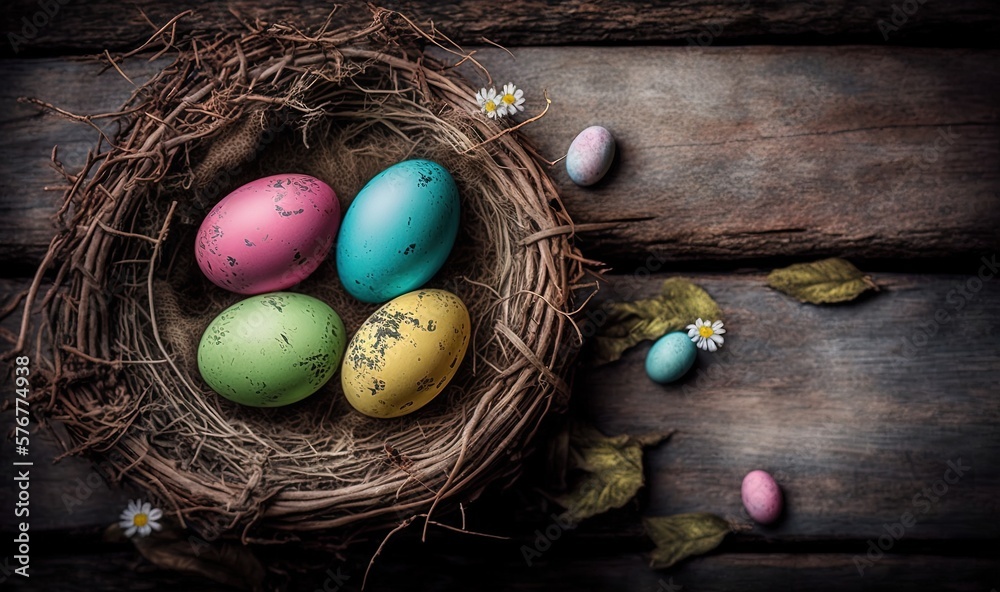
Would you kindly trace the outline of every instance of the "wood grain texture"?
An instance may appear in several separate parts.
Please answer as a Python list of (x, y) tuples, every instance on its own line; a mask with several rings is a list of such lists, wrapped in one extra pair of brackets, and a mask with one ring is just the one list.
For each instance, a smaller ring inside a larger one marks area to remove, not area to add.
[[(727, 346), (715, 356), (701, 353), (693, 374), (676, 386), (660, 387), (646, 380), (642, 367), (645, 344), (601, 370), (581, 369), (575, 380), (575, 404), (608, 434), (677, 430), (672, 440), (647, 453), (647, 483), (637, 503), (564, 534), (529, 567), (520, 546), (533, 544), (536, 523), (518, 519), (517, 497), (485, 498), (468, 508), (470, 525), (514, 537), (497, 542), (433, 531), (424, 545), (416, 532), (403, 532), (380, 556), (367, 590), (481, 590), (1000, 590), (1000, 560), (988, 553), (1000, 538), (1000, 411), (995, 392), (1000, 380), (1000, 282), (958, 275), (878, 274), (883, 292), (846, 306), (809, 307), (767, 289), (761, 273), (696, 276), (726, 310)], [(582, 237), (589, 255), (614, 263), (617, 273), (596, 302), (654, 295), (669, 263), (741, 265), (834, 255), (915, 265), (941, 256), (962, 269), (978, 269), (978, 255), (1000, 251), (1000, 51), (841, 47), (707, 48), (735, 43), (885, 43), (877, 25), (903, 1), (855, 0), (833, 3), (726, 0), (611, 2), (528, 0), (518, 2), (391, 0), (383, 4), (434, 23), (464, 45), (481, 44), (484, 37), (508, 46), (667, 43), (682, 47), (514, 47), (515, 59), (491, 47), (477, 50), (500, 83), (513, 80), (529, 92), (529, 113), (539, 110), (541, 88), (554, 99), (551, 113), (525, 131), (550, 159), (560, 157), (576, 132), (593, 123), (608, 126), (619, 138), (620, 160), (607, 182), (586, 191), (570, 184), (561, 165), (553, 169), (568, 208), (578, 222), (621, 221), (616, 229)], [(107, 112), (126, 98), (132, 86), (112, 72), (96, 78), (99, 67), (63, 57), (0, 60), (0, 255), (0, 304), (22, 289), (48, 244), (60, 192), (48, 162), (53, 143), (68, 166), (77, 166), (96, 139), (94, 131), (15, 103), (17, 96), (37, 96), (77, 112)], [(50, 464), (60, 450), (46, 427), (33, 434), (32, 579), (11, 577), (8, 552), (0, 553), (0, 583), (5, 590), (64, 590), (220, 590), (205, 579), (155, 569), (129, 546), (100, 543), (100, 532), (121, 512), (129, 493), (103, 484), (88, 462), (77, 457)], [(184, 9), (196, 9), (180, 31), (235, 23), (230, 6), (245, 15), (321, 22), (330, 3), (288, 0), (67, 2), (23, 42), (10, 38), (41, 11), (39, 0), (13, 0), (0, 15), (0, 56), (41, 57), (132, 48), (153, 31), (142, 10), (158, 25)], [(659, 573), (647, 568), (649, 544), (638, 525), (641, 515), (713, 510), (747, 526), (713, 553)], [(993, 47), (1000, 37), (1000, 4), (987, 0), (923, 3), (888, 39), (888, 44)], [(739, 479), (752, 468), (768, 468), (783, 485), (789, 510), (774, 528), (752, 526), (740, 513)], [(907, 511), (917, 523), (861, 577), (855, 561)], [(351, 577), (341, 590), (357, 590), (376, 540), (327, 565)], [(296, 578), (291, 592), (333, 588), (322, 567)], [(353, 0), (337, 16), (345, 23), (367, 21), (367, 12)], [(157, 67), (134, 60), (123, 67), (138, 82)], [(945, 483), (948, 461), (970, 467), (955, 483)], [(0, 486), (0, 507), (10, 508), (12, 490)], [(2, 339), (16, 328), (15, 318), (6, 320)], [(5, 441), (0, 464), (8, 464), (11, 450)], [(0, 532), (15, 528), (5, 512)]]
[[(126, 100), (133, 87), (113, 70), (98, 76), (101, 66), (93, 62), (69, 59), (52, 60), (0, 60), (0, 115), (0, 135), (8, 140), (0, 148), (0, 275), (29, 275), (41, 260), (55, 231), (52, 218), (61, 203), (64, 181), (50, 165), (53, 146), (58, 146), (58, 157), (72, 173), (83, 163), (88, 151), (96, 147), (97, 131), (88, 125), (40, 113), (37, 107), (17, 102), (19, 97), (32, 97), (51, 102), (69, 111), (84, 114), (97, 114), (114, 110)], [(153, 64), (142, 60), (125, 63), (125, 72), (139, 81), (148, 78), (163, 61)]]
[(585, 239), (583, 248), (597, 258), (631, 264), (648, 253), (667, 261), (735, 260), (782, 256), (803, 258), (838, 255), (862, 258), (911, 259), (973, 253), (1000, 247), (1000, 74), (1000, 52), (849, 48), (756, 48), (692, 50), (677, 48), (526, 48), (515, 51), (515, 61), (493, 48), (479, 52), (498, 82), (517, 81), (529, 95), (528, 113), (541, 110), (541, 89), (547, 89), (553, 102), (550, 113), (526, 131), (551, 160), (563, 155), (577, 132), (590, 125), (604, 125), (617, 137), (620, 161), (601, 185), (584, 189), (571, 184), (562, 165), (552, 168), (566, 206), (578, 223), (623, 220), (623, 226)]
[[(1000, 278), (977, 283), (968, 276), (875, 275), (884, 291), (848, 305), (821, 307), (804, 305), (765, 287), (765, 274), (709, 274), (694, 277), (722, 305), (728, 330), (726, 346), (716, 354), (701, 352), (693, 373), (676, 385), (658, 386), (647, 379), (642, 366), (648, 344), (632, 349), (618, 362), (593, 370), (581, 369), (575, 377), (574, 403), (607, 434), (643, 434), (677, 429), (671, 440), (647, 453), (647, 482), (641, 512), (650, 516), (692, 511), (714, 512), (748, 525), (741, 538), (750, 544), (814, 542), (828, 540), (856, 541), (863, 553), (866, 539), (883, 535), (883, 525), (898, 522), (906, 511), (914, 514), (917, 524), (905, 532), (906, 543), (949, 539), (982, 540), (1000, 538), (1000, 412), (994, 387), (1000, 382)], [(784, 519), (771, 529), (754, 526), (742, 516), (738, 486), (744, 474), (758, 467), (772, 472), (785, 490), (788, 510)], [(67, 518), (62, 494), (90, 471), (84, 463), (61, 463), (46, 469), (55, 490), (41, 495), (42, 515), (37, 529), (64, 529)], [(621, 275), (598, 295), (603, 300), (633, 299), (655, 295), (664, 275)], [(642, 538), (635, 510), (593, 524), (590, 534), (601, 540)], [(80, 516), (97, 518), (96, 526), (120, 511), (122, 496), (90, 496)], [(949, 461), (971, 468), (941, 492)], [(595, 306), (581, 328), (586, 334), (601, 317)], [(535, 526), (499, 523), (516, 537)], [(490, 507), (474, 505), (469, 511), (471, 521), (482, 511), (489, 520)], [(921, 334), (935, 333), (925, 344)]]
[[(111, 522), (127, 504), (128, 493), (120, 487), (110, 488), (88, 459), (77, 456), (66, 457), (56, 461), (65, 452), (56, 435), (61, 430), (50, 425), (40, 425), (37, 416), (33, 416), (30, 425), (29, 455), (25, 458), (15, 456), (14, 443), (12, 439), (15, 422), (12, 385), (8, 394), (0, 402), (0, 430), (0, 466), (11, 467), (11, 462), (28, 460), (35, 464), (30, 468), (30, 504), (28, 517), (32, 532), (94, 528)], [(22, 305), (0, 322), (0, 354), (8, 351), (20, 328)], [(0, 307), (5, 308), (30, 287), (30, 280), (26, 278), (14, 279), (0, 278)], [(15, 532), (23, 517), (17, 517), (12, 512), (0, 512), (0, 531)], [(16, 489), (8, 486), (9, 480), (0, 489), (0, 507), (14, 508), (18, 493)], [(8, 379), (9, 361), (0, 361), (0, 379), (6, 386), (14, 383)], [(41, 366), (31, 346), (26, 354), (33, 359), (28, 366), (32, 372)], [(49, 286), (43, 284), (41, 293)], [(34, 344), (33, 335), (29, 343)]]
[[(473, 589), (487, 591), (530, 590), (616, 592), (622, 591), (653, 592), (696, 590), (700, 592), (762, 591), (775, 592), (810, 590), (821, 592), (903, 590), (988, 591), (1000, 582), (996, 559), (926, 555), (887, 555), (859, 577), (851, 554), (718, 554), (691, 560), (667, 572), (652, 571), (644, 554), (627, 552), (614, 555), (577, 555), (578, 547), (567, 541), (557, 540), (545, 558), (527, 567), (516, 546), (508, 542), (483, 544), (465, 539), (449, 538), (446, 544), (422, 543), (412, 539), (391, 544), (375, 564), (366, 590), (377, 592), (410, 589), (436, 591)], [(91, 592), (95, 590), (130, 590), (203, 592), (226, 590), (206, 579), (155, 569), (125, 544), (89, 552), (63, 553), (36, 558), (29, 579), (15, 578), (6, 583), (23, 592), (49, 592), (55, 580), (63, 592)], [(293, 578), (288, 592), (310, 592), (337, 587), (343, 592), (359, 590), (368, 558), (354, 555), (347, 561), (329, 560), (329, 566)], [(491, 560), (473, 559), (458, 550), (463, 547)]]
[[(64, 531), (110, 525), (126, 507), (130, 498), (129, 493), (119, 486), (109, 487), (99, 471), (85, 458), (73, 456), (55, 460), (64, 454), (50, 427), (40, 427), (33, 421), (28, 460), (35, 463), (29, 470), (31, 493), (29, 522), (32, 532), (53, 531)], [(13, 512), (4, 512), (0, 517), (0, 531), (15, 532), (22, 519), (14, 516)], [(6, 485), (0, 489), (0, 504), (11, 509), (17, 500), (17, 491)], [(3, 466), (10, 467), (10, 462), (25, 460), (14, 456), (12, 442), (5, 440), (0, 456)], [(15, 425), (14, 414), (10, 410), (0, 413), (0, 426), (7, 428)]]
[[(658, 0), (612, 0), (595, 3), (582, 0), (516, 0), (499, 6), (491, 0), (434, 1), (430, 0), (386, 0), (378, 4), (403, 12), (418, 23), (433, 24), (461, 44), (480, 44), (484, 38), (506, 45), (526, 45), (598, 43), (669, 43), (692, 44), (774, 41), (814, 42), (919, 43), (938, 46), (996, 44), (1000, 11), (995, 3), (984, 0), (957, 0), (950, 2), (920, 2), (894, 16), (899, 27), (883, 35), (878, 22), (893, 23), (893, 3), (876, 0), (842, 0), (835, 2), (799, 2), (793, 6), (777, 0), (701, 0), (682, 2)], [(325, 21), (333, 4), (316, 0), (239, 0), (228, 2), (137, 0), (126, 5), (108, 0), (91, 0), (87, 2), (16, 0), (7, 4), (0, 29), (9, 34), (0, 55), (62, 52), (88, 52), (135, 47), (154, 30), (141, 13), (158, 26), (184, 10), (194, 9), (197, 13), (181, 22), (180, 30), (240, 26), (229, 6), (246, 18), (260, 17), (269, 20), (293, 20), (310, 26)], [(371, 19), (364, 3), (357, 0), (343, 2), (334, 22), (338, 24), (362, 25)], [(39, 4), (59, 4), (59, 8), (47, 19)], [(41, 24), (32, 29), (23, 19)]]
[[(720, 303), (728, 331), (725, 345), (716, 355), (700, 351), (695, 369), (679, 383), (660, 387), (646, 377), (643, 366), (649, 343), (631, 350), (615, 364), (578, 372), (573, 396), (606, 434), (642, 434), (677, 429), (670, 441), (648, 454), (648, 514), (655, 515), (706, 510), (752, 524), (741, 515), (740, 482), (754, 468), (772, 472), (786, 493), (786, 517), (770, 529), (754, 525), (748, 533), (772, 540), (866, 539), (884, 534), (882, 525), (898, 523), (906, 511), (916, 516), (916, 525), (906, 530), (907, 541), (941, 538), (992, 539), (1000, 538), (1000, 412), (995, 393), (1000, 380), (1000, 273), (985, 268), (984, 277), (877, 274), (874, 279), (884, 291), (850, 304), (821, 307), (806, 305), (765, 287), (765, 274), (700, 276), (693, 278)], [(622, 277), (604, 293), (607, 299), (644, 298), (657, 293), (661, 278)], [(968, 468), (958, 480), (948, 468), (959, 461)]]
[(613, 555), (591, 556), (568, 540), (559, 548), (556, 540), (550, 553), (529, 568), (511, 545), (494, 555), (496, 559), (484, 565), (451, 555), (447, 547), (424, 550), (415, 542), (384, 558), (384, 562), (376, 565), (373, 590), (397, 590), (412, 582), (419, 582), (421, 590), (460, 590), (473, 586), (478, 590), (531, 590), (671, 592), (681, 590), (695, 590), (699, 592), (765, 591), (922, 590), (989, 590), (998, 580), (997, 571), (1000, 561), (980, 558), (959, 558), (921, 555), (886, 557), (859, 577), (851, 554), (744, 554), (722, 553), (693, 559), (671, 570), (658, 572), (649, 568), (647, 555), (624, 551)]
[[(616, 134), (621, 160), (605, 182), (593, 188), (575, 187), (560, 164), (552, 168), (568, 209), (579, 223), (618, 221), (622, 226), (584, 237), (583, 246), (592, 257), (627, 266), (652, 254), (664, 261), (738, 261), (774, 257), (800, 258), (839, 255), (867, 259), (958, 257), (1000, 246), (1000, 51), (840, 48), (518, 48), (514, 60), (499, 50), (484, 47), (477, 54), (500, 82), (513, 79), (528, 91), (528, 113), (540, 110), (542, 89), (547, 89), (554, 103), (548, 115), (524, 130), (549, 159), (561, 156), (578, 130), (602, 123)], [(0, 147), (0, 263), (28, 268), (42, 256), (52, 231), (49, 217), (59, 196), (41, 188), (59, 181), (47, 165), (51, 145), (58, 142), (67, 165), (77, 164), (96, 135), (93, 130), (14, 103), (16, 96), (38, 96), (71, 110), (100, 113), (118, 105), (132, 88), (112, 71), (96, 79), (96, 66), (63, 59), (0, 62), (0, 72), (9, 83), (0, 89), (0, 104), (10, 115), (0, 122), (0, 133), (13, 140)], [(139, 60), (124, 67), (138, 81), (153, 70)]]
[(10, 313), (0, 321), (0, 351), (7, 351), (8, 347), (14, 343), (14, 337), (19, 330), (23, 305), (19, 305), (21, 294), (30, 286), (30, 280), (26, 278), (6, 278), (0, 277), (0, 309), (4, 310), (11, 309)]

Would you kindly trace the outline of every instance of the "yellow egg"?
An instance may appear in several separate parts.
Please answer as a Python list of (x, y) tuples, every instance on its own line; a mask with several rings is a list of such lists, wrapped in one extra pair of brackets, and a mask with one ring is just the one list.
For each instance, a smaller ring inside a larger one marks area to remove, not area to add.
[(458, 370), (469, 343), (471, 324), (467, 308), (457, 296), (444, 290), (422, 289), (402, 295), (388, 302), (371, 315), (359, 329), (348, 345), (341, 373), (341, 380), (345, 397), (355, 409), (368, 416), (382, 418), (398, 417), (420, 409), (440, 393)]

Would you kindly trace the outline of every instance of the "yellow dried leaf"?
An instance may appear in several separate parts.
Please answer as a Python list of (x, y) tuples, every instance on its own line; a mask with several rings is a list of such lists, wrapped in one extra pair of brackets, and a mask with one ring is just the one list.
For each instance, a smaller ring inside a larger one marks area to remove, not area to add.
[(651, 566), (655, 569), (665, 569), (690, 556), (704, 554), (717, 547), (731, 530), (731, 525), (724, 519), (711, 513), (689, 513), (671, 516), (644, 518), (643, 523), (647, 533), (656, 545), (656, 549), (651, 553)]
[(669, 435), (636, 438), (626, 435), (608, 437), (593, 427), (576, 420), (570, 427), (569, 456), (568, 468), (583, 473), (570, 490), (554, 499), (567, 510), (560, 518), (574, 524), (584, 519), (624, 505), (633, 498), (644, 483), (642, 459), (643, 446), (655, 444)]
[(698, 318), (717, 320), (722, 315), (718, 305), (705, 290), (684, 278), (670, 278), (665, 281), (658, 297), (630, 302), (611, 303), (608, 307), (606, 320), (599, 329), (594, 341), (594, 362), (599, 365), (619, 359), (626, 350), (644, 340), (655, 339), (669, 332), (683, 329)]
[(785, 268), (772, 271), (768, 277), (768, 285), (803, 302), (814, 304), (836, 303), (853, 300), (867, 290), (878, 289), (875, 283), (848, 261), (837, 258), (831, 258), (810, 263), (795, 264)]

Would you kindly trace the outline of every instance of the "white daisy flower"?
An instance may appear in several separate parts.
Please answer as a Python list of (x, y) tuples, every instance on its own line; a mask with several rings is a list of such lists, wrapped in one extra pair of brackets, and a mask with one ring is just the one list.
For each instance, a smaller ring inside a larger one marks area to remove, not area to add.
[(687, 326), (688, 331), (688, 335), (691, 339), (699, 348), (712, 352), (714, 352), (724, 344), (724, 338), (720, 335), (725, 333), (724, 324), (722, 321), (711, 321), (698, 318), (695, 323)]
[(497, 95), (495, 88), (490, 88), (487, 92), (487, 88), (483, 88), (476, 94), (476, 100), (483, 113), (492, 119), (498, 119), (507, 115), (508, 110), (506, 105), (501, 102), (501, 97)]
[(158, 521), (163, 515), (161, 510), (157, 508), (152, 508), (150, 503), (137, 500), (132, 500), (120, 516), (119, 526), (124, 529), (126, 536), (130, 537), (137, 533), (143, 537), (147, 536), (154, 530), (158, 531), (162, 528)]
[(519, 89), (511, 82), (503, 86), (503, 91), (500, 95), (499, 102), (506, 107), (508, 114), (512, 115), (517, 112), (524, 111), (523, 103), (525, 102), (523, 90)]

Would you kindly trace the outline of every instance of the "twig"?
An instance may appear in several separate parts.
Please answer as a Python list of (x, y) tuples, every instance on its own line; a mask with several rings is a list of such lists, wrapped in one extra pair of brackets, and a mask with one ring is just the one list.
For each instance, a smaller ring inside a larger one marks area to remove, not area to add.
[[(147, 41), (137, 48), (123, 55), (123, 58), (131, 57), (142, 52), (158, 38), (163, 33), (168, 29), (175, 28), (176, 23), (181, 19), (194, 13), (194, 10), (185, 10), (171, 19), (152, 34)], [(152, 23), (141, 9), (140, 12), (150, 25)], [(173, 34), (171, 40), (169, 45), (172, 45), (173, 39)]]
[(82, 358), (93, 363), (115, 366), (133, 364), (155, 364), (166, 363), (167, 359), (157, 360), (107, 360), (94, 357), (87, 354), (71, 346), (62, 343), (58, 348), (62, 350)]
[(404, 520), (387, 534), (371, 558), (365, 572), (362, 583), (361, 589), (364, 590), (369, 573), (373, 565), (375, 560), (381, 553), (388, 541), (393, 535), (409, 526), (418, 516), (412, 516)]
[(136, 86), (134, 82), (124, 72), (118, 65), (112, 57), (107, 49), (105, 49), (104, 54), (107, 58), (111, 66), (130, 84), (134, 87)]
[(4, 307), (0, 312), (0, 320), (4, 319), (12, 312), (17, 309), (18, 305), (23, 301), (27, 294), (26, 290), (16, 294), (9, 304)]
[[(429, 518), (429, 514), (418, 514), (405, 519), (387, 534), (371, 558), (365, 572), (361, 589), (364, 590), (369, 573), (373, 565), (375, 560), (381, 553), (390, 538), (398, 532), (408, 527), (415, 520), (419, 518)], [(457, 527), (435, 521), (428, 521), (429, 524), (440, 527), (453, 532), (498, 540), (510, 540), (510, 537), (470, 531), (465, 528), (465, 519), (464, 508), (460, 505), (462, 513), (462, 527)]]
[(507, 48), (491, 40), (484, 36), (480, 38), (484, 42), (488, 44), (498, 48), (507, 53), (512, 58), (516, 60), (516, 56)]
[(519, 129), (524, 126), (540, 119), (548, 112), (551, 102), (546, 91), (542, 91), (546, 102), (546, 105), (542, 112), (512, 127), (508, 128), (493, 136), (463, 151), (462, 154), (467, 154), (479, 148)]
[(108, 233), (127, 238), (133, 238), (146, 241), (156, 245), (157, 245), (159, 240), (148, 236), (135, 233), (126, 232), (112, 228), (99, 219), (94, 219), (98, 226)]

